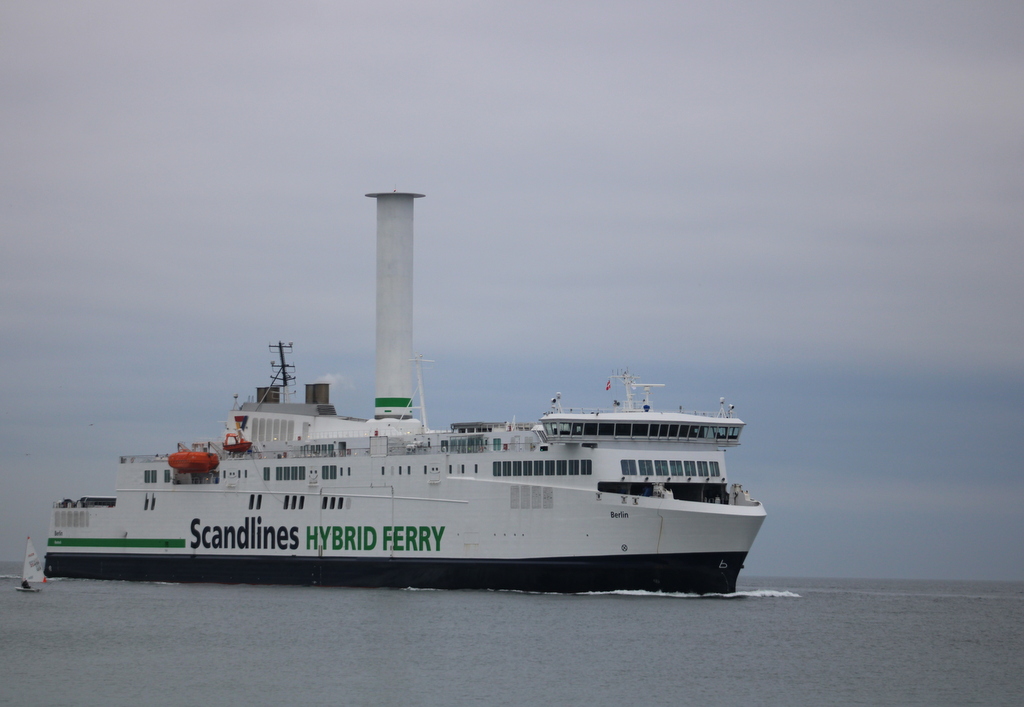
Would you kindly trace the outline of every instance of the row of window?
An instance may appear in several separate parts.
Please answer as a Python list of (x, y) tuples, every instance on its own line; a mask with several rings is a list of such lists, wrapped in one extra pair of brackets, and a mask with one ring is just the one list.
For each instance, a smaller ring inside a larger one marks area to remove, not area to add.
[(519, 476), (592, 475), (592, 459), (572, 459), (568, 460), (507, 461), (497, 461), (493, 462), (492, 470), (493, 476)]
[(720, 477), (720, 466), (718, 461), (689, 461), (667, 460), (642, 460), (624, 459), (620, 461), (622, 474), (626, 476), (657, 476)]
[[(304, 496), (300, 495), (285, 495), (282, 509), (304, 509)], [(322, 509), (343, 509), (344, 497), (334, 497), (324, 496), (322, 499)], [(261, 509), (262, 503), (262, 494), (250, 494), (249, 502), (248, 506), (249, 510), (257, 510)]]
[[(397, 465), (398, 475), (412, 475), (411, 466), (406, 466), (403, 471), (402, 465)], [(466, 474), (466, 465), (461, 463), (458, 467), (460, 474)], [(448, 465), (448, 474), (453, 474), (454, 465)], [(386, 475), (386, 467), (381, 465), (381, 476)], [(473, 468), (473, 474), (478, 473), (478, 465), (474, 463)], [(423, 469), (424, 476), (428, 473), (428, 466), (424, 464)], [(393, 476), (396, 467), (392, 466), (391, 471)], [(440, 471), (438, 467), (434, 467), (433, 471), (438, 472)]]
[[(441, 452), (447, 451), (451, 453), (477, 453), (487, 451), (487, 440), (483, 437), (453, 437), (452, 439), (441, 439)], [(501, 440), (495, 440), (499, 445)]]
[[(275, 480), (279, 481), (284, 480), (305, 480), (306, 466), (285, 466), (283, 467), (276, 467), (275, 472)], [(269, 467), (264, 467), (264, 476), (265, 480), (269, 480)]]
[[(144, 483), (157, 483), (158, 477), (158, 470), (153, 469), (149, 470), (144, 470)], [(171, 483), (171, 469), (164, 469), (164, 483)]]
[[(321, 478), (325, 480), (336, 480), (339, 476), (339, 471), (337, 465), (324, 465), (321, 469)], [(344, 477), (345, 469), (343, 466), (340, 473)], [(349, 477), (351, 474), (351, 470), (349, 467), (348, 473)]]
[[(279, 481), (286, 480), (306, 480), (306, 466), (285, 466), (283, 467), (275, 467), (275, 480)], [(335, 465), (323, 465), (321, 468), (321, 478), (327, 480), (335, 480), (342, 476), (346, 475), (346, 468)], [(270, 481), (270, 467), (263, 467), (263, 477), (265, 481)], [(347, 468), (347, 475), (351, 477), (351, 468)]]
[[(301, 495), (287, 495), (284, 497), (283, 510), (296, 509), (303, 509), (305, 496)], [(345, 497), (325, 496), (322, 499), (322, 510), (333, 509), (341, 510), (344, 506)], [(250, 510), (252, 507), (252, 498), (250, 498)], [(255, 507), (259, 508), (259, 504)], [(258, 499), (261, 500), (261, 495)]]
[[(332, 442), (327, 444), (309, 444), (301, 446), (301, 454), (304, 456), (334, 456), (335, 452), (335, 446)], [(339, 448), (343, 450), (345, 447), (344, 443), (339, 443)]]
[(548, 437), (582, 437), (605, 436), (611, 437), (657, 439), (701, 439), (738, 440), (742, 427), (735, 427), (704, 425), (666, 424), (611, 422), (544, 422), (543, 425)]

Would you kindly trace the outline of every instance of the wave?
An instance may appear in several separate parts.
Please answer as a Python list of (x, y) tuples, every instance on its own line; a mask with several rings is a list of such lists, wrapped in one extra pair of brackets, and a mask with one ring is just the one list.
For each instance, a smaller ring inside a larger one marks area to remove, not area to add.
[(803, 598), (798, 594), (790, 591), (782, 590), (757, 589), (755, 590), (741, 591), (730, 593), (712, 593), (704, 594), (686, 593), (654, 592), (642, 590), (618, 590), (599, 592), (584, 592), (580, 595), (608, 595), (654, 597), (665, 598), (710, 599), (759, 598)]
[[(799, 594), (786, 590), (759, 589), (729, 593), (712, 593), (704, 594), (688, 593), (656, 592), (641, 590), (617, 590), (582, 592), (567, 594), (556, 592), (540, 592), (520, 590), (498, 589), (487, 589), (482, 591), (498, 593), (547, 595), (554, 596), (628, 596), (662, 598), (711, 599), (762, 598), (803, 598)], [(418, 592), (473, 591), (471, 590), (451, 590), (431, 588), (405, 587), (400, 591)]]

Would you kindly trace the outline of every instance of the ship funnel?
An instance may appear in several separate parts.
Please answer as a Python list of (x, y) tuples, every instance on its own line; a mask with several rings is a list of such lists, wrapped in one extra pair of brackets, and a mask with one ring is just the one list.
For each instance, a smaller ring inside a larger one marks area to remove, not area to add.
[(412, 331), (413, 299), (413, 199), (423, 197), (422, 194), (387, 192), (366, 194), (377, 201), (376, 352), (376, 382), (375, 419), (393, 418), (404, 419), (412, 417), (412, 362), (413, 354)]

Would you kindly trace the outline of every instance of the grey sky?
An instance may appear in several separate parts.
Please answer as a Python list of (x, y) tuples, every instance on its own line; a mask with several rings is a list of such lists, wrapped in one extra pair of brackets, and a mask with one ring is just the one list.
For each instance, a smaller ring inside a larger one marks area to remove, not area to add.
[(45, 536), (48, 505), (59, 497), (111, 492), (117, 454), (169, 451), (178, 440), (213, 436), (234, 392), (245, 396), (268, 379), (268, 341), (295, 340), (300, 383), (331, 376), (335, 403), (350, 415), (372, 413), (374, 207), (362, 194), (395, 188), (428, 194), (416, 204), (416, 349), (438, 362), (426, 373), (432, 424), (467, 418), (536, 418), (555, 389), (575, 404), (608, 405), (603, 384), (612, 368), (626, 366), (667, 386), (656, 402), (708, 410), (726, 394), (749, 425), (744, 446), (729, 455), (730, 472), (768, 504), (769, 517), (747, 565), (758, 573), (1022, 578), (1022, 493), (1024, 224), (1024, 7), (1017, 3), (308, 3), (1, 3), (0, 7), (1, 361), (7, 372), (0, 433), (0, 557), (18, 559), (24, 535)]

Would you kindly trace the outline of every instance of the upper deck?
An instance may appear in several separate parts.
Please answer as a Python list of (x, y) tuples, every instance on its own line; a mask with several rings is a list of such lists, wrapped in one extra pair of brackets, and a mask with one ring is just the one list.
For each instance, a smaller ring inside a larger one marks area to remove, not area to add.
[(569, 413), (560, 412), (546, 414), (541, 421), (545, 441), (552, 443), (595, 443), (599, 441), (667, 442), (684, 443), (704, 443), (724, 447), (737, 446), (744, 423), (737, 418), (723, 417), (704, 417), (699, 415), (683, 413), (632, 412), (594, 413)]

